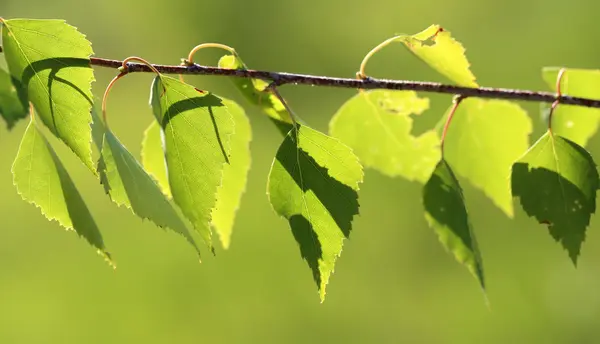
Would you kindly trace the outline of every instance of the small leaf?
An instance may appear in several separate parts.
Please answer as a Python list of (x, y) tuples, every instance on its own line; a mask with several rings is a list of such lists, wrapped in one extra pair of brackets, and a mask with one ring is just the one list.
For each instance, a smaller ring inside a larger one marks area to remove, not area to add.
[(106, 249), (100, 232), (88, 209), (70, 177), (62, 164), (49, 144), (35, 125), (35, 121), (31, 120), (24, 134), (15, 160), (12, 167), (13, 182), (22, 198), (40, 208), (41, 212), (50, 220), (55, 220), (62, 226), (69, 230), (75, 230), (77, 234), (85, 238), (111, 265), (110, 256)]
[(164, 131), (169, 182), (174, 201), (192, 223), (209, 247), (213, 249), (210, 228), (212, 210), (216, 204), (216, 195), (223, 178), (224, 164), (230, 164), (230, 137), (234, 131), (234, 121), (222, 99), (210, 93), (202, 91), (168, 76), (160, 75), (155, 78), (152, 88), (151, 101), (156, 116)]
[(10, 131), (17, 121), (26, 117), (29, 111), (26, 90), (21, 86), (19, 81), (11, 77), (7, 72), (0, 68), (0, 116), (3, 117)]
[(142, 143), (141, 156), (142, 164), (145, 170), (157, 183), (162, 193), (171, 200), (172, 196), (169, 184), (166, 163), (165, 153), (163, 145), (163, 138), (162, 130), (158, 122), (153, 121), (145, 131), (144, 134)]
[(423, 200), (425, 211), (425, 216), (429, 224), (435, 231), (444, 247), (477, 278), (482, 288), (485, 289), (485, 285), (482, 261), (475, 236), (468, 216), (461, 188), (447, 161), (441, 160), (423, 190)]
[(531, 120), (525, 111), (517, 104), (501, 100), (485, 100), (473, 98), (469, 98), (462, 101), (456, 110), (446, 137), (444, 147), (444, 157), (453, 166), (455, 171), (469, 180), (472, 184), (481, 189), (502, 210), (511, 218), (514, 212), (510, 185), (510, 176), (512, 164), (529, 148), (529, 135), (532, 129)]
[[(260, 107), (268, 116), (277, 121), (291, 124), (292, 122), (289, 114), (282, 103), (276, 96), (269, 92), (264, 91), (269, 85), (266, 81), (258, 79), (242, 78), (230, 78), (236, 87), (249, 102)], [(247, 68), (239, 56), (229, 55), (225, 55), (219, 60), (218, 65), (221, 68), (246, 70)]]
[(412, 122), (411, 114), (419, 115), (429, 108), (429, 100), (425, 98), (419, 98), (414, 91), (362, 91), (346, 102), (338, 111), (330, 122), (330, 133), (352, 148), (356, 154), (366, 166), (374, 168), (389, 176), (401, 176), (409, 180), (416, 180), (423, 183), (427, 181), (440, 157), (439, 148), (439, 139), (437, 133), (432, 130), (426, 132), (417, 137), (411, 136)]
[(223, 102), (232, 116), (235, 123), (235, 135), (230, 137), (231, 154), (229, 160), (229, 164), (226, 164), (223, 171), (223, 178), (222, 183), (217, 192), (217, 200), (212, 212), (212, 226), (219, 235), (222, 244), (225, 249), (229, 247), (231, 240), (231, 236), (236, 213), (240, 203), (241, 197), (245, 190), (247, 181), (247, 176), (251, 163), (249, 146), (251, 139), (251, 130), (250, 123), (243, 109), (233, 101), (223, 99)]
[[(600, 121), (600, 109), (590, 108), (580, 106), (559, 104), (554, 112), (552, 127), (553, 133), (568, 139), (583, 147), (587, 145), (589, 139), (597, 132)], [(567, 69), (563, 75), (561, 82), (561, 93), (565, 95), (595, 99), (600, 99), (600, 70), (571, 69)], [(552, 89), (556, 92), (556, 81), (560, 68), (556, 67), (547, 67), (543, 69), (543, 78)]]
[(352, 218), (358, 214), (359, 208), (357, 190), (363, 178), (363, 171), (358, 159), (349, 148), (337, 140), (305, 126), (298, 125), (298, 130), (294, 129), (290, 131), (279, 148), (269, 175), (268, 186), (269, 199), (275, 211), (288, 220), (294, 236), (300, 247), (301, 254), (312, 270), (314, 279), (319, 289), (321, 301), (324, 300), (327, 284), (333, 271), (336, 258), (341, 254), (343, 239), (350, 236)]
[(68, 145), (90, 170), (95, 171), (91, 155), (91, 119), (90, 112), (92, 104), (91, 86), (94, 77), (89, 58), (93, 53), (90, 42), (73, 27), (60, 20), (43, 20), (16, 19), (5, 21), (2, 33), (3, 47), (9, 70), (13, 77), (27, 88), (29, 98), (43, 122), (53, 133)]
[(411, 36), (407, 35), (398, 37), (396, 40), (402, 43), (413, 53), (431, 67), (457, 84), (462, 86), (471, 87), (478, 87), (474, 76), (470, 70), (470, 64), (465, 55), (465, 50), (463, 46), (451, 36), (450, 32), (442, 28), (438, 25), (431, 25), (430, 27), (421, 32)]
[(596, 208), (596, 191), (599, 186), (599, 176), (594, 162), (590, 154), (586, 150), (570, 140), (546, 132), (513, 166), (512, 173), (512, 188), (514, 196), (520, 198), (521, 205), (529, 216), (535, 217), (537, 221), (548, 226), (551, 236), (567, 250), (572, 261), (576, 264), (590, 219)]
[(104, 138), (98, 169), (99, 175), (106, 192), (110, 195), (111, 200), (120, 206), (124, 206), (130, 209), (137, 215), (143, 219), (148, 219), (161, 228), (168, 228), (181, 235), (191, 244), (200, 256), (200, 251), (175, 209), (162, 193), (159, 188), (134, 157), (127, 150), (110, 131), (106, 131)]

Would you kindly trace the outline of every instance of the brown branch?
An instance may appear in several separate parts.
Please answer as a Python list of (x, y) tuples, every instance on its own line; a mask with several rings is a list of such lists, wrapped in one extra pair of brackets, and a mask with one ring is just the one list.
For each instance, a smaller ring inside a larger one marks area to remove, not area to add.
[[(363, 80), (348, 78), (343, 78), (255, 70), (237, 70), (206, 66), (195, 64), (191, 66), (163, 65), (151, 65), (160, 72), (166, 74), (186, 74), (227, 76), (262, 79), (279, 86), (289, 84), (299, 84), (317, 86), (325, 86), (342, 88), (369, 89), (408, 90), (456, 95), (469, 97), (503, 99), (551, 103), (557, 101), (561, 104), (575, 105), (587, 107), (600, 108), (600, 100), (568, 96), (564, 95), (557, 97), (556, 93), (525, 90), (483, 87), (474, 88), (431, 82), (414, 81), (367, 78)], [(91, 65), (110, 68), (118, 68), (122, 66), (122, 61), (95, 57), (90, 57)], [(151, 68), (146, 65), (129, 63), (127, 72), (152, 72)], [(0, 45), (0, 53), (3, 49)]]

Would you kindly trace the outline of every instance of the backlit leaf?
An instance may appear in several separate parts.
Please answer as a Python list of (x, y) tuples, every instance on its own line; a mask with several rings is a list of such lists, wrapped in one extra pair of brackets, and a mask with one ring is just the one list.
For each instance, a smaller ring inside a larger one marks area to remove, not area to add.
[[(581, 146), (586, 146), (589, 139), (597, 132), (600, 121), (600, 109), (579, 106), (559, 104), (555, 110), (553, 116), (552, 130), (554, 134), (559, 135), (572, 141)], [(562, 94), (572, 96), (595, 99), (600, 99), (600, 70), (570, 69), (566, 69), (561, 81), (561, 90)], [(552, 89), (556, 92), (556, 81), (560, 68), (556, 67), (547, 67), (543, 69), (543, 78)]]
[(141, 152), (141, 158), (142, 164), (145, 170), (158, 184), (163, 194), (167, 196), (170, 200), (172, 197), (168, 179), (165, 155), (163, 144), (163, 138), (161, 132), (162, 129), (157, 121), (153, 121), (145, 131), (143, 138)]
[(430, 27), (421, 32), (411, 36), (399, 36), (396, 40), (402, 43), (413, 53), (431, 67), (455, 83), (461, 86), (474, 87), (478, 87), (475, 77), (470, 70), (470, 65), (465, 55), (465, 50), (463, 46), (451, 36), (450, 32), (442, 28), (438, 25), (431, 25)]
[(509, 216), (513, 216), (513, 207), (510, 183), (510, 173), (512, 165), (529, 147), (529, 135), (532, 129), (531, 121), (526, 112), (517, 104), (502, 100), (486, 100), (474, 98), (469, 98), (462, 101), (456, 110), (446, 137), (444, 147), (444, 155), (446, 160), (451, 163), (455, 171), (469, 180), (472, 184), (481, 189), (501, 209)]
[(94, 78), (89, 58), (93, 53), (90, 42), (73, 27), (60, 20), (43, 20), (15, 19), (5, 21), (2, 31), (3, 47), (10, 74), (27, 88), (29, 98), (43, 122), (52, 132), (69, 146), (91, 171), (96, 171), (91, 156), (91, 119), (90, 112), (92, 104), (91, 84)]
[(415, 138), (411, 133), (413, 120), (410, 115), (419, 115), (429, 107), (429, 100), (425, 98), (419, 98), (414, 91), (362, 91), (346, 102), (338, 111), (330, 122), (330, 134), (351, 147), (364, 165), (375, 169), (389, 176), (401, 176), (410, 180), (416, 180), (423, 183), (427, 181), (440, 157), (439, 148), (439, 139), (437, 133), (433, 130), (428, 131)]
[(212, 226), (219, 235), (222, 245), (226, 250), (229, 246), (236, 213), (240, 203), (241, 197), (245, 190), (247, 181), (247, 175), (250, 168), (250, 151), (249, 146), (251, 138), (251, 132), (250, 123), (243, 109), (238, 105), (232, 101), (223, 99), (224, 104), (232, 116), (235, 123), (235, 135), (230, 136), (230, 146), (231, 152), (228, 164), (224, 166), (222, 185), (218, 187), (216, 204), (212, 212)]
[(113, 202), (120, 206), (124, 206), (130, 209), (137, 215), (143, 219), (148, 219), (161, 228), (168, 228), (181, 235), (195, 248), (199, 256), (200, 252), (188, 230), (172, 205), (163, 194), (157, 185), (145, 171), (136, 159), (127, 150), (110, 131), (106, 130), (98, 168), (99, 175), (103, 185)]
[[(269, 84), (266, 81), (258, 79), (242, 78), (230, 78), (236, 87), (249, 102), (258, 106), (269, 116), (277, 121), (288, 123), (292, 123), (290, 116), (281, 102), (276, 96), (269, 92), (263, 92)], [(225, 55), (219, 60), (218, 65), (220, 68), (235, 69), (247, 69), (246, 65), (242, 61), (239, 56), (229, 55)]]
[(8, 129), (11, 129), (17, 121), (26, 117), (29, 111), (26, 90), (21, 86), (19, 81), (11, 77), (7, 72), (0, 68), (0, 115), (6, 122)]
[(84, 237), (110, 263), (110, 256), (106, 249), (100, 232), (87, 207), (69, 175), (51, 147), (37, 127), (32, 119), (25, 132), (12, 168), (13, 182), (22, 198), (40, 208), (41, 212), (50, 220), (55, 220), (68, 230), (75, 230), (79, 236)]
[(590, 219), (596, 208), (596, 192), (599, 186), (599, 176), (594, 162), (590, 154), (586, 150), (575, 143), (559, 136), (546, 133), (531, 147), (527, 153), (514, 164), (512, 171), (512, 188), (514, 196), (520, 198), (521, 205), (529, 216), (535, 217), (537, 221), (548, 226), (549, 231), (552, 237), (563, 245), (572, 260), (576, 264)]
[(202, 91), (168, 76), (160, 75), (155, 78), (152, 87), (151, 102), (156, 116), (164, 131), (169, 183), (174, 200), (208, 245), (212, 248), (211, 230), (209, 225), (212, 219), (212, 210), (216, 204), (216, 195), (223, 178), (224, 164), (230, 164), (230, 137), (234, 132), (234, 123), (233, 118), (222, 99), (210, 93)]
[(431, 177), (424, 187), (423, 192), (423, 200), (427, 222), (435, 231), (444, 247), (477, 278), (482, 288), (485, 289), (485, 285), (482, 261), (475, 236), (468, 216), (461, 188), (447, 161), (441, 160), (436, 167)]
[(311, 269), (323, 302), (325, 296), (326, 286), (333, 271), (336, 258), (340, 255), (344, 238), (349, 238), (353, 216), (358, 214), (359, 208), (357, 190), (363, 178), (363, 171), (358, 159), (349, 148), (337, 140), (305, 126), (298, 125), (299, 129), (290, 131), (279, 148), (269, 174), (268, 193), (270, 201), (275, 211), (288, 220), (293, 234), (300, 247), (300, 253)]

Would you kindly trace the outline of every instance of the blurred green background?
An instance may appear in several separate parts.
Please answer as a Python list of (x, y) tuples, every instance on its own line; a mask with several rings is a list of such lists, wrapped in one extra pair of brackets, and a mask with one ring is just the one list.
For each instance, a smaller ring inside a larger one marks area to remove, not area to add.
[[(224, 77), (188, 77), (186, 81), (235, 99), (247, 108), (253, 127), (253, 164), (229, 251), (218, 250), (216, 259), (206, 253), (200, 266), (186, 241), (138, 219), (127, 210), (113, 206), (99, 184), (64, 146), (52, 140), (72, 174), (101, 229), (119, 268), (114, 271), (80, 238), (47, 221), (35, 207), (22, 201), (13, 187), (10, 168), (27, 121), (21, 121), (11, 133), (0, 127), (0, 343), (309, 343), (313, 342), (350, 343), (600, 343), (600, 236), (597, 218), (593, 218), (577, 269), (573, 267), (565, 251), (551, 239), (546, 230), (518, 209), (514, 220), (508, 219), (479, 191), (463, 183), (468, 206), (483, 255), (488, 285), (489, 309), (475, 280), (445, 252), (423, 219), (420, 185), (368, 171), (360, 193), (361, 211), (329, 285), (326, 302), (320, 305), (315, 284), (285, 221), (273, 213), (265, 194), (267, 173), (281, 137), (266, 117), (247, 104)], [(130, 1), (0, 0), (0, 17), (61, 18), (78, 27), (92, 42), (97, 56), (116, 58), (138, 55), (156, 63), (178, 63), (196, 43), (219, 42), (234, 46), (251, 68), (352, 77), (366, 52), (392, 34), (417, 32), (433, 23), (440, 23), (464, 44), (480, 85), (547, 90), (541, 78), (541, 67), (550, 65), (587, 68), (599, 68), (598, 22), (600, 1), (485, 1), (469, 0), (371, 1), (363, 2), (309, 0), (299, 1)], [(130, 151), (138, 154), (143, 131), (153, 118), (147, 103), (151, 74), (125, 77), (113, 90), (109, 105), (110, 124)], [(280, 90), (300, 116), (317, 129), (326, 130), (330, 117), (355, 91), (287, 85)], [(389, 47), (372, 59), (367, 72), (372, 76), (421, 80), (443, 80), (399, 46)], [(450, 96), (432, 96), (433, 108), (417, 121), (416, 133), (434, 125), (449, 104)], [(94, 92), (99, 97), (115, 71), (98, 68)], [(535, 122), (534, 140), (543, 130), (538, 104), (523, 104)], [(195, 57), (199, 63), (215, 64), (220, 52), (208, 51)], [(600, 159), (600, 138), (594, 138), (589, 147), (596, 159)]]

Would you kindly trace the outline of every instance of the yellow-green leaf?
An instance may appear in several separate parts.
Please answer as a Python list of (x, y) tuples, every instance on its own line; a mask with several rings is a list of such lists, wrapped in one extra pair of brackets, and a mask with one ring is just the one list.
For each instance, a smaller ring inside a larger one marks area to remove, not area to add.
[(144, 132), (141, 151), (141, 161), (145, 170), (157, 183), (164, 195), (171, 199), (172, 197), (168, 179), (165, 155), (163, 144), (162, 130), (157, 121), (153, 121)]
[(429, 100), (425, 98), (419, 98), (414, 91), (364, 91), (359, 93), (344, 104), (333, 117), (330, 123), (330, 133), (352, 148), (354, 152), (365, 166), (373, 168), (389, 176), (401, 176), (409, 180), (416, 180), (423, 183), (427, 181), (440, 157), (438, 134), (433, 130), (428, 131), (415, 138), (411, 133), (413, 120), (410, 115), (419, 115), (429, 108)]
[(474, 87), (478, 87), (475, 76), (470, 70), (470, 64), (465, 55), (465, 50), (463, 46), (451, 36), (450, 32), (437, 25), (431, 25), (430, 27), (416, 34), (399, 36), (396, 40), (402, 43), (413, 53), (431, 67), (455, 83), (461, 86)]
[(237, 103), (223, 98), (223, 102), (231, 115), (235, 123), (235, 135), (230, 136), (230, 146), (231, 152), (228, 164), (224, 166), (222, 183), (217, 190), (216, 201), (215, 207), (213, 208), (211, 224), (219, 236), (222, 244), (225, 249), (229, 248), (234, 223), (237, 210), (239, 208), (241, 197), (245, 190), (247, 181), (247, 175), (250, 168), (251, 159), (249, 146), (251, 138), (251, 130), (250, 123), (243, 109)]
[[(600, 121), (600, 109), (579, 106), (559, 104), (555, 110), (553, 117), (552, 129), (554, 133), (575, 142), (581, 146), (586, 146), (590, 138), (597, 132)], [(566, 69), (561, 81), (561, 93), (565, 95), (595, 99), (600, 99), (600, 70), (572, 69)], [(556, 92), (556, 81), (560, 68), (556, 67), (547, 67), (543, 69), (543, 78), (552, 89)]]
[[(249, 102), (260, 107), (267, 115), (277, 121), (291, 124), (292, 122), (290, 115), (286, 110), (284, 106), (276, 96), (269, 92), (264, 91), (268, 86), (269, 84), (263, 80), (246, 78), (231, 78), (232, 81), (236, 87)], [(218, 65), (220, 68), (235, 69), (247, 69), (246, 65), (242, 61), (239, 56), (229, 55), (225, 55), (219, 60)]]
[(513, 205), (510, 184), (511, 165), (529, 148), (529, 135), (532, 129), (531, 120), (525, 111), (517, 104), (502, 100), (486, 100), (474, 98), (468, 98), (461, 102), (455, 113), (446, 136), (444, 147), (444, 157), (453, 167), (456, 172), (465, 177), (474, 185), (479, 188), (503, 211), (511, 218), (513, 215)]
[(45, 20), (16, 19), (5, 21), (2, 31), (3, 48), (9, 70), (12, 76), (27, 88), (29, 100), (34, 106), (38, 115), (51, 132), (67, 144), (91, 171), (96, 171), (91, 156), (91, 116), (92, 98), (91, 87), (94, 77), (89, 58), (93, 53), (90, 42), (75, 28), (60, 20)]

